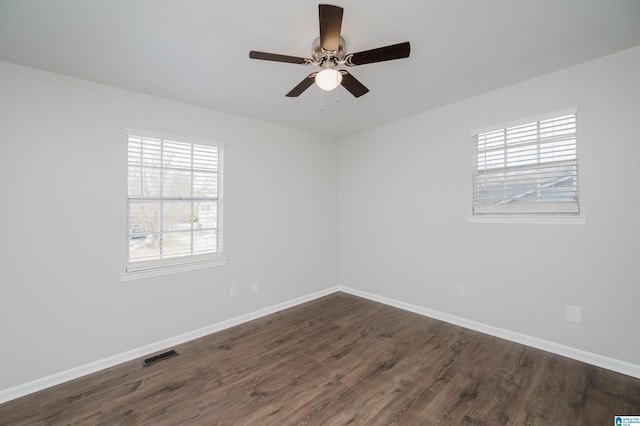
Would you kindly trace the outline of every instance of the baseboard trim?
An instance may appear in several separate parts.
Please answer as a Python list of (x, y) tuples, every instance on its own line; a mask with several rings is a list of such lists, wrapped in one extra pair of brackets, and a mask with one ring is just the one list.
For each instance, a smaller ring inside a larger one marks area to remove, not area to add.
[(0, 391), (0, 404), (51, 387), (82, 377), (119, 364), (137, 359), (155, 352), (161, 351), (167, 348), (185, 343), (192, 340), (248, 322), (277, 312), (339, 291), (339, 287), (333, 287), (293, 299), (233, 318), (179, 335), (92, 362), (57, 373)]
[(104, 369), (126, 362), (220, 331), (260, 318), (339, 291), (459, 326), (542, 350), (640, 379), (640, 366), (556, 343), (444, 313), (434, 310), (361, 290), (339, 285), (293, 299), (211, 325), (134, 349), (13, 387), (0, 391), (0, 403), (2, 403), (97, 372)]
[(340, 285), (337, 290), (353, 295), (435, 319), (524, 345), (586, 363), (640, 379), (640, 365), (630, 363), (553, 342), (478, 322), (408, 303), (360, 290)]

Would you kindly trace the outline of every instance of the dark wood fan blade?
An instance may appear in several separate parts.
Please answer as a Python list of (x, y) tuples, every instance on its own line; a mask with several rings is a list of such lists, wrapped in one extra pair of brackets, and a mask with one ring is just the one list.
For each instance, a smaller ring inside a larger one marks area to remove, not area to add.
[(360, 65), (398, 59), (410, 57), (410, 43), (406, 42), (397, 44), (370, 50), (360, 52), (352, 54), (350, 58), (347, 62), (347, 65)]
[(309, 60), (305, 58), (271, 53), (266, 52), (254, 51), (253, 50), (249, 52), (249, 57), (252, 59), (266, 60), (271, 61), (291, 63), (298, 64), (306, 64)]
[(345, 70), (339, 70), (342, 75), (342, 80), (341, 85), (354, 96), (357, 98), (369, 92), (369, 89), (366, 87), (359, 81)]
[(327, 51), (337, 51), (339, 47), (341, 28), (343, 13), (343, 8), (337, 6), (325, 4), (319, 4), (320, 46)]
[(301, 94), (312, 85), (315, 81), (316, 72), (310, 74), (295, 87), (288, 93), (285, 95), (288, 97), (297, 97)]

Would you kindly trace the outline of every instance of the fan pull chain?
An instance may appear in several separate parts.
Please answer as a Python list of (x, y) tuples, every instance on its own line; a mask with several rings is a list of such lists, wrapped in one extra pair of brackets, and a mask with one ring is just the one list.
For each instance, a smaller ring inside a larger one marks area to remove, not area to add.
[[(324, 90), (320, 90), (320, 110), (324, 112), (324, 108), (323, 95)], [(338, 103), (340, 101), (339, 94), (339, 86), (334, 89), (336, 94), (336, 103)]]

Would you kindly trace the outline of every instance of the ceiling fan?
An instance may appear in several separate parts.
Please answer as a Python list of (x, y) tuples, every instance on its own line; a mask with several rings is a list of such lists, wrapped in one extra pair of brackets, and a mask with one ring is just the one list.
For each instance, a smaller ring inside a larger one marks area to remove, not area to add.
[(321, 67), (320, 71), (312, 72), (285, 96), (290, 97), (296, 97), (300, 95), (314, 83), (323, 90), (330, 91), (341, 85), (348, 91), (357, 98), (367, 93), (369, 89), (345, 70), (335, 68), (340, 65), (345, 65), (349, 67), (410, 57), (410, 43), (406, 42), (355, 53), (346, 54), (345, 41), (341, 36), (341, 29), (343, 13), (343, 7), (325, 4), (319, 4), (319, 24), (320, 36), (313, 41), (311, 58), (306, 58), (256, 51), (249, 51), (249, 58), (255, 59), (306, 65), (315, 65)]

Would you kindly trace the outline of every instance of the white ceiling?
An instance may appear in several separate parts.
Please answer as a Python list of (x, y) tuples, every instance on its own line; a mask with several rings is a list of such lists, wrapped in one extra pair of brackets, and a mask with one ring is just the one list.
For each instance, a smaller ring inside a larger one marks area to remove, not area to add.
[(325, 110), (320, 112), (320, 90), (314, 85), (298, 98), (285, 98), (285, 94), (312, 71), (313, 67), (248, 59), (250, 49), (310, 58), (311, 43), (318, 35), (317, 1), (305, 0), (0, 0), (0, 60), (6, 61), (284, 125), (338, 136), (378, 125), (639, 45), (640, 41), (640, 0), (340, 0), (335, 3), (345, 8), (342, 33), (350, 53), (407, 41), (411, 41), (411, 58), (350, 68), (350, 72), (371, 90), (358, 100), (341, 88), (337, 105), (334, 92), (324, 93)]

